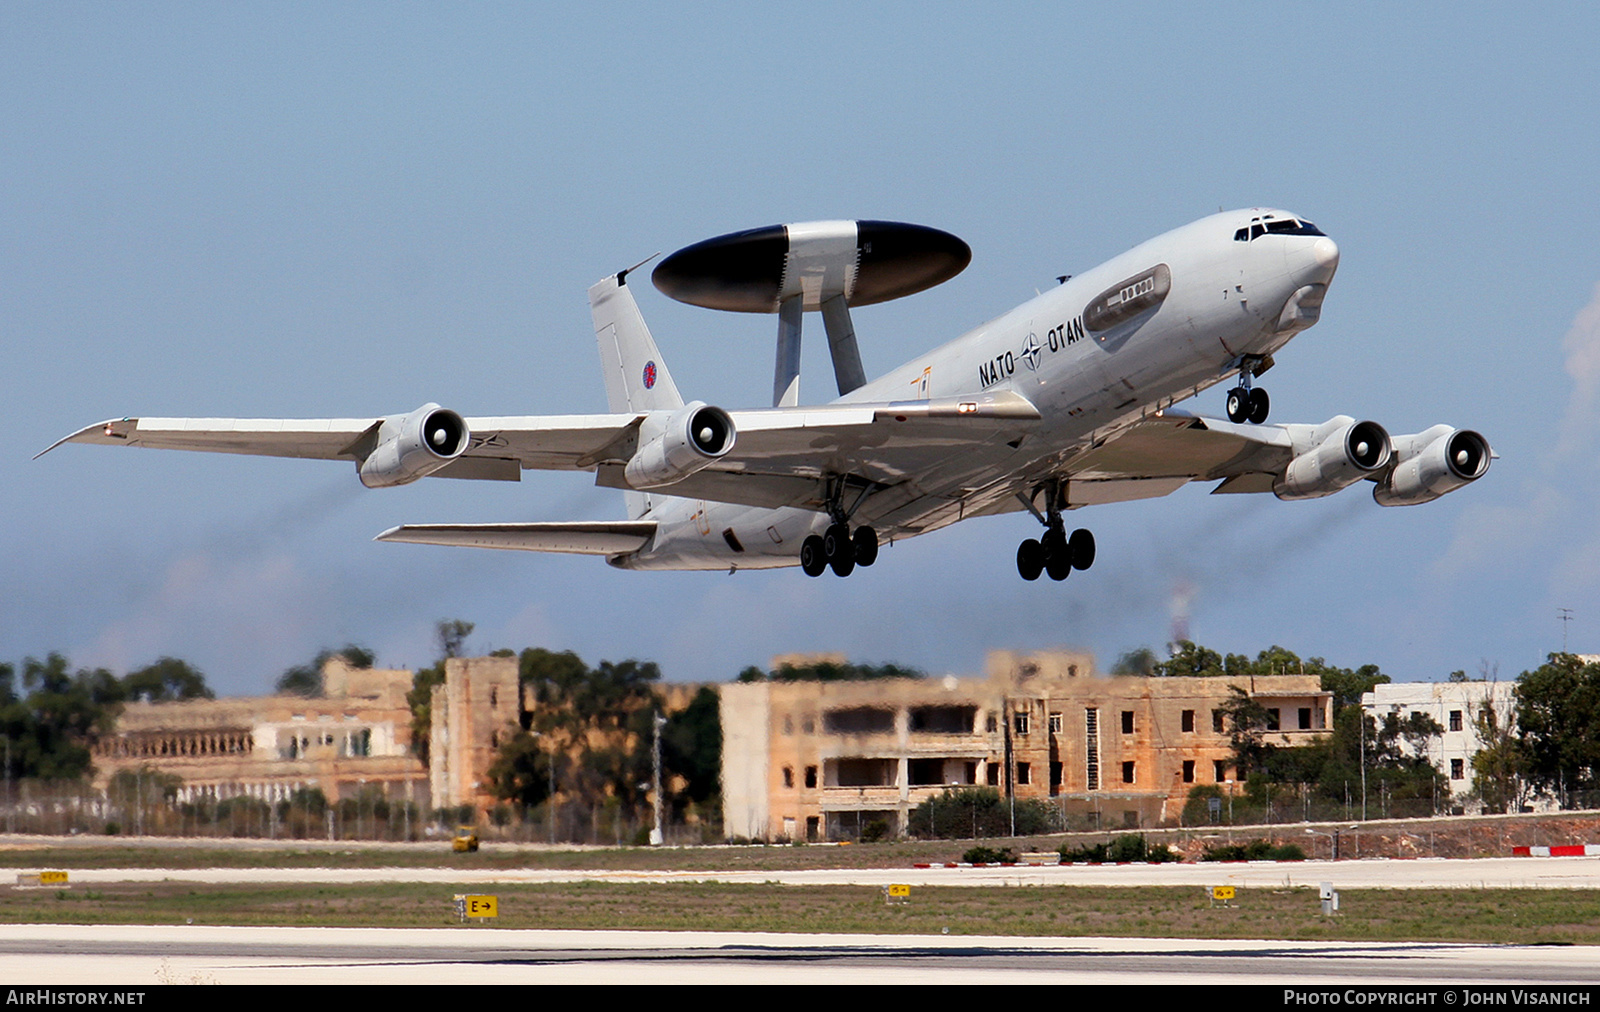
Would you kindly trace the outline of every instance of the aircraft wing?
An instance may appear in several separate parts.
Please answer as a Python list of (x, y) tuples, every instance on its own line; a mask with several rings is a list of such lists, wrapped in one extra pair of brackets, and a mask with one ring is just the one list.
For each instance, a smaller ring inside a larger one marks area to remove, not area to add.
[(1068, 498), (1071, 505), (1088, 505), (1165, 495), (1191, 481), (1222, 480), (1215, 493), (1269, 492), (1295, 455), (1294, 439), (1288, 426), (1232, 423), (1173, 409), (1141, 420), (1115, 438), (1083, 454), (1069, 465)]
[[(701, 470), (657, 491), (667, 494), (757, 506), (813, 505), (823, 500), (827, 478), (846, 473), (869, 485), (893, 485), (957, 449), (1026, 432), (1040, 417), (1038, 410), (1019, 394), (1003, 391), (957, 399), (787, 407), (732, 412), (737, 433), (733, 449)], [(361, 467), (390, 440), (403, 439), (408, 422), (440, 410), (427, 404), (408, 415), (316, 420), (197, 418), (121, 418), (90, 425), (56, 442), (45, 453), (67, 442), (349, 461)], [(460, 454), (424, 473), (442, 477), (515, 481), (524, 469), (597, 471), (597, 484), (628, 489), (622, 470), (638, 449), (645, 412), (586, 415), (479, 417), (461, 420), (471, 437)], [(423, 476), (402, 473), (391, 485)]]

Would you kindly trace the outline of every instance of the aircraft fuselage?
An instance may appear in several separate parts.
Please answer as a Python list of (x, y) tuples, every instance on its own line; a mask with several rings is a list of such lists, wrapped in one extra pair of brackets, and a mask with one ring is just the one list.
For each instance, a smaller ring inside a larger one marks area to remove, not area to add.
[[(1018, 474), (1043, 482), (1068, 471), (1073, 460), (1136, 422), (1260, 364), (1316, 319), (1323, 294), (1337, 267), (1338, 249), (1315, 228), (1269, 232), (1269, 223), (1301, 225), (1291, 212), (1254, 208), (1214, 215), (1151, 239), (860, 387), (836, 402), (903, 402), (1012, 391), (1037, 407), (1042, 419), (1023, 428), (933, 454), (913, 478), (863, 500), (851, 523), (871, 524), (886, 542), (931, 531), (967, 517), (1025, 509), (1015, 493)], [(632, 569), (747, 569), (797, 565), (799, 542), (829, 526), (828, 514), (799, 508), (767, 509), (657, 495), (648, 517), (660, 523), (654, 541), (637, 552), (612, 558), (612, 565)], [(1067, 507), (1112, 499), (1076, 496), (1068, 482)], [(871, 448), (850, 447), (857, 459)]]

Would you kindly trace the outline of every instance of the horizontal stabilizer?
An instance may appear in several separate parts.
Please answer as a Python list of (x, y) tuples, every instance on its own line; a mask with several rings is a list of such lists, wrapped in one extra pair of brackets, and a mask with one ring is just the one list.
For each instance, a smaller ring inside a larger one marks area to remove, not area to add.
[(374, 540), (408, 543), (613, 556), (633, 552), (647, 545), (656, 533), (656, 521), (628, 521), (404, 525), (390, 529), (377, 536)]

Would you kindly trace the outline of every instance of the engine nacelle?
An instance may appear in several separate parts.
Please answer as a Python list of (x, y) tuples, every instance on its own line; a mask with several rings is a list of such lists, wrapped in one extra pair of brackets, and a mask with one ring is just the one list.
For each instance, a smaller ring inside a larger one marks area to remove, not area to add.
[(1399, 437), (1396, 441), (1400, 461), (1374, 490), (1373, 499), (1382, 506), (1401, 506), (1428, 502), (1478, 479), (1487, 471), (1493, 453), (1485, 438), (1475, 431), (1454, 429), (1440, 424), (1415, 435)]
[(1384, 427), (1372, 421), (1356, 421), (1346, 416), (1338, 416), (1310, 431), (1306, 448), (1296, 445), (1297, 454), (1274, 485), (1274, 492), (1280, 499), (1291, 500), (1315, 498), (1330, 495), (1374, 474), (1390, 464), (1393, 453), (1391, 441)]
[(369, 488), (390, 487), (408, 484), (437, 471), (462, 455), (470, 444), (470, 434), (463, 417), (432, 402), (405, 415), (386, 418), (379, 429), (377, 445), (360, 464), (359, 473), (361, 482)]
[(651, 489), (671, 485), (702, 469), (728, 453), (734, 445), (737, 430), (731, 417), (725, 410), (696, 401), (674, 411), (657, 411), (647, 416), (640, 429), (640, 446), (625, 466), (624, 477), (629, 486), (636, 489)]

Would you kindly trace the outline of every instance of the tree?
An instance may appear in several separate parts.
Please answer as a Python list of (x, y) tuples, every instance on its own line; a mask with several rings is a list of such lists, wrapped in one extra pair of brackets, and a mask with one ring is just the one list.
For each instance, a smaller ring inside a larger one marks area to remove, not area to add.
[(1265, 736), (1270, 724), (1270, 714), (1265, 706), (1250, 696), (1245, 689), (1235, 685), (1230, 687), (1229, 697), (1219, 708), (1224, 717), (1237, 767), (1241, 776), (1262, 766), (1277, 748), (1266, 741)]
[(368, 648), (352, 643), (335, 650), (324, 649), (318, 652), (310, 663), (289, 668), (280, 676), (275, 685), (275, 691), (280, 694), (301, 696), (308, 698), (320, 698), (325, 694), (323, 670), (329, 660), (337, 656), (353, 668), (362, 669), (372, 668), (376, 655)]
[(474, 623), (458, 620), (441, 620), (435, 625), (442, 658), (456, 658), (461, 656), (464, 643), (475, 627)]
[(1526, 775), (1532, 786), (1561, 793), (1600, 788), (1600, 665), (1585, 664), (1573, 654), (1553, 653), (1539, 669), (1521, 674), (1516, 691)]
[(1160, 662), (1154, 651), (1144, 647), (1138, 647), (1127, 651), (1120, 655), (1112, 665), (1110, 672), (1113, 676), (1151, 676)]
[(1474, 713), (1474, 732), (1480, 747), (1472, 758), (1473, 791), (1488, 811), (1502, 813), (1519, 809), (1526, 799), (1527, 790), (1524, 778), (1527, 761), (1523, 745), (1516, 732), (1516, 723), (1512, 714), (1501, 713), (1491, 698), (1486, 698)]
[(138, 702), (164, 702), (193, 699), (211, 699), (215, 698), (202, 673), (183, 660), (164, 656), (152, 664), (129, 673), (122, 681), (127, 700)]
[(786, 664), (769, 673), (766, 680), (782, 682), (816, 681), (820, 682), (881, 680), (890, 679), (918, 679), (926, 676), (921, 670), (890, 663), (878, 665), (816, 661), (797, 665)]
[(722, 733), (720, 718), (720, 697), (715, 689), (705, 685), (698, 691), (684, 710), (670, 716), (662, 730), (662, 752), (664, 769), (685, 778), (684, 796), (698, 804), (705, 804), (717, 798), (720, 792)]
[(1186, 640), (1181, 640), (1172, 645), (1172, 653), (1168, 660), (1155, 663), (1151, 673), (1158, 677), (1218, 677), (1228, 673), (1224, 667), (1224, 659), (1219, 653)]
[[(13, 742), (12, 771), (15, 775), (55, 780), (72, 780), (92, 773), (91, 748), (97, 738), (112, 731), (124, 697), (122, 682), (105, 669), (69, 671), (66, 657), (53, 652), (42, 662), (30, 657), (24, 661), (22, 679), (29, 695), (18, 701), (10, 678), (6, 678), (3, 696), (11, 697), (0, 712), (8, 738)], [(7, 665), (4, 674), (12, 674)]]
[(411, 729), (411, 751), (419, 757), (426, 766), (430, 757), (432, 689), (445, 682), (445, 664), (448, 659), (459, 657), (465, 640), (475, 627), (473, 623), (459, 620), (439, 620), (434, 630), (441, 654), (433, 666), (419, 669), (413, 674), (413, 686), (407, 694), (407, 702), (412, 714)]
[(550, 748), (533, 735), (525, 731), (520, 732), (500, 748), (487, 774), (495, 795), (502, 799), (531, 806), (543, 803), (549, 796), (549, 787), (552, 780), (552, 756)]

